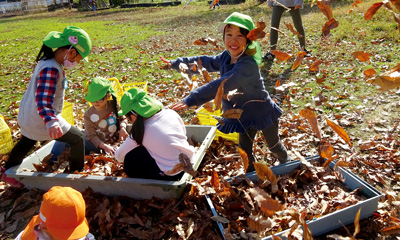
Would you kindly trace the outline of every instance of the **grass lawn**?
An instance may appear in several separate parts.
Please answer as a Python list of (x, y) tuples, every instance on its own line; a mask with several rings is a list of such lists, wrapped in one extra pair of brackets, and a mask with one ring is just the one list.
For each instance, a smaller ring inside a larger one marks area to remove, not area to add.
[[(74, 25), (85, 29), (92, 38), (93, 50), (88, 62), (65, 72), (71, 84), (66, 93), (66, 100), (74, 103), (74, 111), (76, 123), (81, 126), (84, 112), (88, 106), (81, 93), (83, 81), (95, 76), (116, 77), (123, 83), (148, 81), (148, 93), (158, 97), (167, 106), (182, 99), (187, 93), (179, 86), (183, 76), (176, 72), (163, 70), (159, 55), (173, 60), (178, 57), (206, 54), (213, 55), (220, 53), (223, 47), (222, 36), (217, 30), (217, 26), (232, 12), (236, 11), (250, 15), (256, 21), (264, 21), (267, 25), (265, 38), (260, 41), (264, 54), (269, 48), (269, 31), (271, 10), (265, 3), (261, 4), (254, 0), (245, 3), (237, 5), (221, 5), (221, 9), (210, 11), (206, 2), (193, 2), (183, 11), (182, 6), (149, 8), (125, 9), (117, 8), (93, 12), (79, 12), (75, 10), (59, 10), (52, 12), (18, 16), (0, 16), (0, 113), (5, 116), (13, 130), (14, 138), (18, 137), (18, 128), (16, 124), (18, 104), (28, 84), (35, 65), (34, 61), (41, 46), (41, 41), (49, 31), (62, 31), (65, 26)], [(374, 139), (378, 141), (389, 134), (393, 140), (398, 141), (398, 126), (400, 107), (400, 91), (396, 89), (389, 92), (379, 91), (377, 87), (367, 82), (363, 72), (369, 69), (374, 69), (377, 75), (395, 67), (399, 63), (400, 37), (399, 29), (390, 12), (382, 7), (371, 20), (367, 21), (362, 16), (375, 1), (367, 0), (353, 7), (351, 1), (339, 1), (332, 3), (333, 15), (340, 23), (339, 27), (331, 31), (332, 36), (326, 39), (321, 38), (321, 29), (326, 19), (316, 5), (312, 6), (308, 1), (301, 12), (306, 34), (307, 48), (311, 53), (311, 57), (305, 58), (296, 70), (291, 71), (295, 56), (284, 62), (275, 61), (272, 66), (261, 65), (260, 69), (265, 79), (265, 84), (274, 99), (278, 100), (285, 113), (281, 120), (281, 124), (291, 122), (300, 110), (307, 107), (315, 110), (326, 137), (334, 134), (326, 128), (325, 118), (334, 119), (345, 129), (354, 144), (354, 149), (359, 149), (359, 142)], [(300, 51), (297, 37), (282, 23), (292, 23), (290, 14), (285, 13), (281, 23), (277, 50), (293, 55)], [(193, 44), (194, 40), (209, 37), (218, 40), (219, 50), (212, 45), (198, 46)], [(362, 62), (352, 57), (352, 53), (363, 50), (369, 54), (370, 60)], [(398, 189), (397, 181), (392, 180), (386, 185), (375, 184), (382, 190)], [(318, 73), (310, 73), (309, 66), (318, 60), (322, 61)], [(192, 110), (180, 113), (186, 122), (191, 122), (194, 115)], [(310, 155), (317, 153), (315, 145), (309, 144)], [(352, 155), (356, 151), (348, 151), (345, 157)], [(275, 89), (279, 81), (281, 88)]]

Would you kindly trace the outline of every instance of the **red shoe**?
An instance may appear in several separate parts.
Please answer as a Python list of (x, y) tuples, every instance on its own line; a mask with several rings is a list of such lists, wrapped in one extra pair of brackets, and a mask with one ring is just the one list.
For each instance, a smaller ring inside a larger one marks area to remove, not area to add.
[(7, 177), (5, 173), (6, 169), (3, 167), (1, 167), (0, 170), (0, 181), (3, 181), (7, 183), (13, 187), (18, 188), (20, 188), (24, 186), (22, 183), (13, 178)]

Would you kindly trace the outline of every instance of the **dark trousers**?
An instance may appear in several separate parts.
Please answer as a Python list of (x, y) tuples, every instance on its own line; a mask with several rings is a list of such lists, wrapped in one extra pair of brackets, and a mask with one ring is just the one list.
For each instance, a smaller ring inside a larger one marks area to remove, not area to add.
[[(289, 12), (291, 15), (293, 23), (298, 33), (302, 35), (301, 39), (299, 36), (299, 41), (301, 49), (305, 49), (305, 33), (303, 25), (301, 16), (300, 9), (294, 10), (294, 8), (292, 8)], [(283, 13), (286, 9), (280, 6), (273, 6), (272, 14), (271, 19), (271, 27), (278, 29), (279, 29), (280, 21)], [(278, 31), (275, 30), (271, 28), (270, 39), (270, 49), (275, 51), (278, 40)]]
[[(279, 122), (278, 120), (273, 123), (273, 125), (267, 128), (262, 130), (264, 137), (271, 152), (275, 153), (281, 163), (289, 161), (289, 157), (285, 146), (281, 143), (278, 132), (279, 130)], [(249, 163), (248, 171), (254, 171), (254, 163), (255, 159), (253, 153), (253, 141), (256, 134), (257, 130), (251, 128), (247, 130), (247, 133), (239, 133), (239, 147), (243, 149), (248, 155)]]
[(127, 153), (124, 160), (124, 170), (128, 177), (134, 178), (155, 179), (159, 180), (176, 181), (180, 179), (183, 176), (184, 172), (181, 173), (174, 176), (170, 176), (164, 175), (158, 166), (154, 158), (152, 157), (144, 146), (139, 146)]
[[(74, 171), (76, 170), (81, 171), (84, 166), (84, 135), (77, 127), (71, 126), (70, 130), (61, 137), (56, 140), (58, 141), (67, 143), (71, 146), (70, 155), (70, 171)], [(28, 138), (24, 136), (22, 136), (19, 142), (13, 148), (4, 167), (7, 169), (17, 165), (21, 164), (23, 160), (29, 152), (33, 148), (37, 141)]]

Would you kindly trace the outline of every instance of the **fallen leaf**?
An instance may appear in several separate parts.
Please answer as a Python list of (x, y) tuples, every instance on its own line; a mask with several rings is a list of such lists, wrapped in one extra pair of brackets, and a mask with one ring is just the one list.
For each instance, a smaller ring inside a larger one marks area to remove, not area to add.
[(291, 58), (291, 55), (288, 54), (277, 50), (270, 50), (271, 53), (274, 54), (277, 59), (277, 60), (282, 61), (289, 60), (287, 59)]
[(352, 53), (353, 58), (357, 58), (360, 62), (365, 62), (370, 60), (369, 54), (363, 51), (357, 51)]
[(255, 162), (254, 165), (258, 178), (263, 181), (267, 180), (271, 182), (275, 181), (276, 179), (276, 177), (273, 172), (269, 167), (264, 164), (257, 162)]
[(379, 9), (383, 4), (383, 2), (378, 2), (376, 3), (375, 3), (365, 12), (364, 17), (365, 20), (369, 20), (372, 19), (372, 18)]
[(318, 121), (314, 112), (314, 111), (307, 109), (301, 109), (299, 113), (302, 117), (307, 119), (311, 126), (313, 130), (317, 137), (321, 140), (321, 132), (320, 128), (318, 124)]
[(293, 70), (294, 70), (299, 67), (302, 61), (307, 54), (305, 51), (302, 51), (298, 53), (294, 63), (293, 64), (292, 68), (290, 69)]
[(326, 119), (327, 125), (331, 127), (347, 144), (349, 144), (350, 147), (352, 147), (352, 142), (351, 142), (349, 137), (345, 130), (341, 127), (332, 121), (327, 118)]
[(257, 27), (249, 32), (246, 37), (252, 41), (257, 41), (257, 40), (265, 37), (265, 32), (262, 30), (264, 30), (266, 26), (265, 22), (258, 22), (257, 20)]
[(319, 69), (319, 65), (324, 62), (320, 60), (318, 60), (313, 63), (312, 64), (309, 68), (309, 72), (317, 72)]

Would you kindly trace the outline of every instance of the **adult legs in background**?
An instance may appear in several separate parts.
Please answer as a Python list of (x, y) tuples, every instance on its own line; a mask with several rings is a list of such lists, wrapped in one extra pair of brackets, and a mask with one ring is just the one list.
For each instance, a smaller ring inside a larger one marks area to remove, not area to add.
[(262, 130), (270, 151), (276, 154), (281, 164), (290, 161), (290, 158), (285, 147), (281, 142), (279, 136), (279, 120), (276, 120), (273, 124), (273, 125), (267, 128)]
[(302, 37), (298, 37), (301, 49), (304, 50), (306, 41), (305, 40), (305, 33), (304, 28), (302, 23), (302, 19), (300, 9), (296, 9), (296, 11), (293, 7), (289, 12), (291, 15), (293, 23), (298, 33), (302, 35)]
[(85, 150), (84, 134), (77, 128), (73, 126), (71, 126), (70, 130), (61, 137), (57, 139), (57, 141), (64, 142), (70, 145), (71, 149), (70, 150), (70, 171), (76, 171), (74, 170), (81, 171), (84, 167), (84, 148)]
[(124, 170), (128, 177), (135, 178), (153, 179), (173, 181), (179, 180), (183, 176), (184, 172), (174, 176), (163, 176), (162, 172), (155, 161), (148, 152), (144, 146), (139, 146), (127, 153), (124, 160)]
[(273, 6), (271, 19), (271, 23), (270, 42), (270, 48), (271, 50), (275, 50), (277, 46), (278, 38), (278, 31), (275, 29), (279, 29), (279, 27), (282, 15), (285, 10), (286, 9), (280, 6)]

